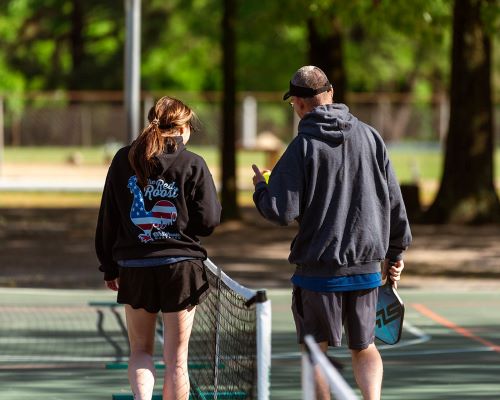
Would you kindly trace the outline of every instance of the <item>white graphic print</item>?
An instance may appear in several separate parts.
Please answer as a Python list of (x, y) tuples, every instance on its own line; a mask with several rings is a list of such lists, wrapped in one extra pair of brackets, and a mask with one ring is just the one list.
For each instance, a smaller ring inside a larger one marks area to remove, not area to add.
[[(143, 193), (137, 184), (137, 178), (135, 175), (129, 178), (128, 187), (134, 197), (130, 213), (131, 220), (135, 225), (141, 229), (143, 233), (138, 236), (142, 243), (147, 243), (156, 240), (169, 238), (180, 239), (180, 234), (177, 232), (170, 232), (165, 229), (173, 225), (177, 219), (177, 210), (174, 204), (167, 200), (158, 200), (148, 212), (145, 208)], [(163, 197), (174, 198), (178, 196), (178, 189), (174, 181), (168, 185), (162, 180), (156, 181), (149, 181), (149, 183), (145, 188), (145, 192), (150, 200), (154, 197)]]

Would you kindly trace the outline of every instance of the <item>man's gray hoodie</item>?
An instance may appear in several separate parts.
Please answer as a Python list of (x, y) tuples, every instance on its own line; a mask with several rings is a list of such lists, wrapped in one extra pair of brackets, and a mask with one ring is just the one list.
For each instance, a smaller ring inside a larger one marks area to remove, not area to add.
[(254, 201), (262, 217), (281, 225), (287, 225), (296, 219), (299, 225), (298, 233), (291, 245), (289, 262), (297, 265), (296, 274), (320, 277), (340, 276), (380, 272), (380, 262), (385, 258), (396, 261), (402, 259), (402, 253), (411, 243), (411, 233), (400, 189), (390, 162), (382, 139), (375, 130), (352, 115), (344, 104), (335, 103), (317, 107), (303, 117), (299, 124), (298, 135), (290, 144), (272, 171), (268, 184), (258, 183), (254, 195)]

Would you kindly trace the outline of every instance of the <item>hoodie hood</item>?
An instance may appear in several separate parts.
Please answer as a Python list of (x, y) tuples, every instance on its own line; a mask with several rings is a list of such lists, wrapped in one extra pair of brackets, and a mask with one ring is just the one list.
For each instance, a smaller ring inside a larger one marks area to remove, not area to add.
[(172, 153), (164, 152), (159, 156), (157, 158), (161, 166), (162, 174), (168, 170), (178, 157), (186, 148), (183, 142), (182, 135), (174, 138), (177, 143), (177, 147), (176, 151)]
[(337, 145), (343, 143), (348, 137), (353, 128), (358, 122), (357, 118), (352, 115), (346, 105), (339, 103), (333, 103), (319, 106), (315, 108), (310, 112), (304, 115), (299, 124), (297, 133), (311, 136), (326, 142)]

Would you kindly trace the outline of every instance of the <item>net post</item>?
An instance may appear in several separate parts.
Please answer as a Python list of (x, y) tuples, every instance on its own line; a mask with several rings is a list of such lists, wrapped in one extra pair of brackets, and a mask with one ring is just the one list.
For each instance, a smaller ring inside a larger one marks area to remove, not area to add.
[(271, 366), (271, 301), (267, 299), (267, 295), (265, 290), (259, 290), (256, 295), (257, 331), (257, 380), (258, 384), (257, 391), (257, 400), (268, 400), (270, 395), (270, 389), (269, 374)]
[(316, 390), (314, 372), (314, 368), (312, 362), (310, 353), (307, 344), (304, 344), (304, 347), (301, 358), (301, 370), (302, 396), (302, 400), (312, 400), (316, 399)]
[[(358, 397), (340, 374), (335, 367), (333, 367), (323, 351), (319, 347), (312, 336), (307, 334), (304, 338), (306, 348), (306, 352), (310, 354), (310, 360), (305, 360), (309, 365), (305, 368), (309, 368), (312, 370), (313, 378), (312, 383), (315, 388), (314, 369), (318, 368), (329, 385), (330, 391), (334, 396), (335, 399), (340, 400), (358, 400)], [(305, 396), (305, 391), (309, 391), (311, 389), (303, 389), (303, 396)], [(303, 399), (311, 399), (308, 397), (303, 397)]]

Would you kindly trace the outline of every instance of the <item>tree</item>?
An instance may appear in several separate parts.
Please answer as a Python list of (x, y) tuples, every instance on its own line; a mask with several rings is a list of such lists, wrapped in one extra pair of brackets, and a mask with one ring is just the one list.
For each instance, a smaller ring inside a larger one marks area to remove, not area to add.
[(95, 88), (96, 78), (102, 89), (111, 88), (118, 83), (121, 87), (122, 81), (116, 71), (123, 63), (123, 38), (117, 34), (123, 30), (123, 10), (118, 9), (108, 2), (102, 2), (98, 0), (73, 0), (69, 1), (53, 0), (6, 0), (0, 4), (0, 33), (3, 39), (0, 45), (0, 56), (10, 71), (6, 71), (9, 75), (18, 70), (24, 78), (24, 82), (16, 89), (35, 90), (44, 90), (67, 89), (71, 90)]
[(336, 102), (346, 103), (347, 79), (347, 73), (344, 65), (344, 50), (343, 45), (345, 34), (340, 20), (336, 15), (331, 15), (326, 23), (328, 29), (324, 30), (318, 29), (318, 25), (314, 18), (310, 18), (307, 22), (309, 51), (308, 59), (310, 64), (321, 68), (329, 78), (334, 87), (334, 98)]
[(496, 221), (500, 220), (500, 203), (495, 190), (493, 170), (494, 139), (492, 109), (491, 70), (491, 38), (483, 14), (484, 8), (493, 3), (487, 0), (455, 0), (453, 11), (453, 34), (449, 130), (447, 136), (443, 175), (437, 197), (425, 216), (425, 221), (442, 223), (449, 222), (476, 223)]
[(235, 37), (236, 15), (236, 6), (234, 0), (224, 0), (224, 12), (222, 22), (222, 26), (223, 36), (222, 40), (223, 56), (223, 74), (224, 78), (223, 89), (223, 118), (222, 159), (222, 182), (221, 199), (223, 211), (223, 218), (227, 220), (239, 218), (239, 212), (237, 202), (236, 158), (236, 80), (235, 76), (236, 66), (236, 41)]

